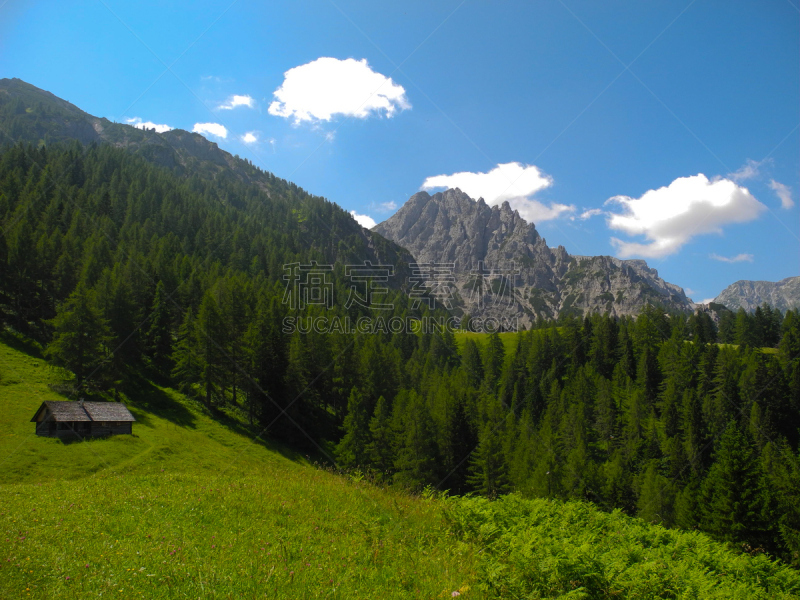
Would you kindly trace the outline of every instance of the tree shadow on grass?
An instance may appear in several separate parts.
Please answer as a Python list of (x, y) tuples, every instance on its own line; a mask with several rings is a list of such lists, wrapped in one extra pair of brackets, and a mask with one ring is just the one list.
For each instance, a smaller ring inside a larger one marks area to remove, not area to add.
[(38, 359), (43, 358), (42, 346), (37, 342), (9, 329), (0, 329), (0, 342), (7, 345), (13, 349)]
[(146, 379), (136, 378), (125, 383), (120, 390), (131, 402), (129, 406), (135, 414), (138, 423), (153, 428), (152, 420), (148, 417), (147, 413), (151, 413), (178, 426), (195, 429), (195, 422), (196, 418), (186, 406)]
[(254, 443), (268, 450), (279, 454), (283, 457), (297, 463), (309, 462), (317, 457), (311, 457), (301, 450), (267, 436), (263, 428), (257, 424), (251, 426), (237, 419), (215, 405), (210, 408), (204, 406), (204, 411), (215, 421), (235, 433), (249, 439)]

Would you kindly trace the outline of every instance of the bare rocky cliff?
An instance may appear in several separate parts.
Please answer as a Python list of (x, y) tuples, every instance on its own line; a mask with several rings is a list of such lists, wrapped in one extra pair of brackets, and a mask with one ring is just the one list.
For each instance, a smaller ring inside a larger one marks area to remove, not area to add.
[(733, 283), (720, 293), (715, 300), (717, 304), (722, 304), (729, 309), (735, 311), (741, 307), (750, 313), (765, 302), (773, 308), (777, 308), (783, 311), (800, 308), (800, 277), (790, 277), (777, 282), (742, 280)]
[(528, 223), (506, 203), (490, 207), (481, 198), (477, 202), (457, 188), (431, 195), (421, 191), (411, 197), (395, 215), (374, 227), (374, 231), (406, 248), (419, 263), (454, 264), (454, 308), (472, 316), (516, 318), (519, 324), (527, 326), (538, 317), (555, 318), (564, 313), (582, 315), (593, 311), (606, 312), (616, 315), (635, 314), (647, 303), (659, 303), (672, 308), (691, 311), (692, 305), (681, 287), (666, 282), (642, 260), (622, 260), (607, 256), (588, 257), (571, 255), (562, 247), (550, 248), (532, 224)]

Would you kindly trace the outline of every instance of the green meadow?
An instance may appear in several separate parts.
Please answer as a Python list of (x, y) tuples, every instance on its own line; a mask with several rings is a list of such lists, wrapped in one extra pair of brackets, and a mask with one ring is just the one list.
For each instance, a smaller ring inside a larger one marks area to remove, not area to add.
[(30, 418), (42, 401), (63, 399), (49, 388), (57, 376), (30, 347), (0, 344), (0, 404), (4, 418), (0, 443), (0, 598), (455, 598), (791, 598), (800, 595), (799, 573), (765, 557), (739, 554), (699, 533), (670, 531), (617, 513), (607, 514), (585, 504), (505, 497), (493, 502), (481, 498), (445, 499), (434, 493), (413, 496), (394, 489), (374, 486), (356, 474), (341, 475), (316, 465), (311, 459), (269, 442), (253, 441), (254, 433), (234, 414), (213, 414), (175, 391), (146, 382), (126, 391), (125, 399), (138, 420), (133, 435), (70, 443), (35, 436)]
[(252, 441), (253, 434), (234, 418), (217, 414), (214, 419), (199, 405), (166, 388), (145, 386), (130, 407), (135, 416), (134, 435), (71, 443), (35, 436), (30, 418), (42, 401), (63, 399), (47, 387), (55, 376), (42, 360), (0, 344), (0, 401), (4, 422), (0, 444), (0, 598), (68, 598), (108, 597), (129, 598), (296, 598), (451, 597), (452, 591), (466, 591), (475, 574), (475, 552), (468, 544), (457, 544), (442, 520), (440, 504), (329, 472), (282, 448)]
[[(453, 334), (460, 349), (463, 348), (464, 343), (468, 338), (479, 344), (485, 343), (490, 334), (480, 332), (458, 331)], [(500, 332), (498, 335), (503, 344), (506, 356), (512, 354), (516, 348), (518, 336), (518, 332)]]

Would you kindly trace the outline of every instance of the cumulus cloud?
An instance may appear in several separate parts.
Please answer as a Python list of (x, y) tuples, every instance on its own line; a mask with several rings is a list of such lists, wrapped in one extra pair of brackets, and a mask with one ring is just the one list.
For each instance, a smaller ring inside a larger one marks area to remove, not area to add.
[(137, 117), (133, 117), (135, 118), (126, 119), (126, 123), (134, 127), (139, 129), (146, 130), (154, 129), (158, 133), (163, 133), (169, 131), (174, 128), (170, 126), (165, 124), (157, 124), (150, 121), (143, 122), (141, 118)]
[(250, 95), (232, 95), (223, 103), (216, 108), (223, 110), (231, 110), (237, 107), (245, 106), (243, 107), (253, 108), (255, 105), (255, 101)]
[(389, 201), (387, 202), (381, 203), (379, 206), (381, 211), (387, 212), (395, 210), (397, 208), (397, 204), (393, 201)]
[(363, 227), (369, 229), (375, 227), (376, 223), (374, 219), (367, 215), (358, 214), (355, 210), (351, 210), (350, 213), (357, 222)]
[(244, 135), (240, 136), (241, 141), (246, 144), (254, 144), (258, 142), (258, 137), (256, 132), (246, 132)]
[(712, 259), (722, 262), (730, 263), (747, 262), (753, 262), (755, 257), (751, 254), (742, 253), (732, 257), (727, 257), (721, 256), (715, 253), (713, 253), (708, 256)]
[(695, 176), (678, 178), (668, 186), (648, 191), (639, 198), (617, 196), (607, 200), (605, 204), (618, 204), (624, 209), (623, 213), (608, 213), (607, 223), (610, 228), (632, 235), (643, 235), (649, 243), (628, 242), (615, 238), (610, 238), (621, 257), (638, 256), (649, 258), (660, 258), (675, 253), (694, 236), (706, 233), (721, 233), (723, 225), (750, 221), (758, 217), (766, 207), (747, 190), (728, 179), (709, 180), (703, 173)]
[(789, 209), (794, 206), (794, 202), (792, 198), (791, 189), (787, 186), (772, 179), (769, 183), (769, 187), (773, 190), (781, 201), (781, 207), (784, 209)]
[(440, 188), (458, 188), (474, 199), (482, 198), (490, 205), (498, 205), (507, 200), (513, 209), (518, 210), (521, 216), (530, 222), (539, 222), (557, 218), (564, 213), (575, 211), (575, 207), (556, 203), (546, 205), (530, 197), (541, 190), (551, 186), (553, 182), (551, 177), (543, 173), (535, 166), (513, 162), (499, 165), (487, 173), (462, 172), (449, 175), (439, 175), (426, 178), (421, 187), (424, 191)]
[(284, 82), (274, 93), (275, 99), (269, 107), (268, 112), (273, 115), (293, 119), (296, 124), (306, 121), (329, 121), (338, 114), (360, 118), (365, 118), (374, 113), (392, 117), (397, 111), (411, 108), (404, 89), (389, 78), (372, 70), (365, 59), (361, 60), (349, 59), (344, 60), (328, 57), (322, 57), (309, 63), (290, 69), (284, 73)]
[(193, 132), (205, 135), (210, 135), (224, 139), (226, 139), (228, 134), (227, 130), (223, 125), (216, 123), (195, 123), (195, 124), (192, 130)]

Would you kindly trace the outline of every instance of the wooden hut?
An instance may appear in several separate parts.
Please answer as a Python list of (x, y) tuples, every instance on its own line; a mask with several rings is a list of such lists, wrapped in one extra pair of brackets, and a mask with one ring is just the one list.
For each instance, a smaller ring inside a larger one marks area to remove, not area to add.
[(30, 421), (36, 423), (36, 434), (41, 436), (56, 437), (64, 437), (75, 436), (83, 438), (132, 433), (132, 422), (137, 421), (125, 405), (115, 402), (87, 402), (81, 401), (44, 401)]

